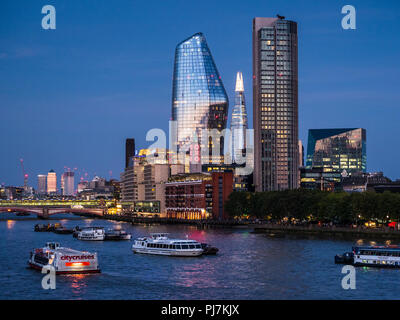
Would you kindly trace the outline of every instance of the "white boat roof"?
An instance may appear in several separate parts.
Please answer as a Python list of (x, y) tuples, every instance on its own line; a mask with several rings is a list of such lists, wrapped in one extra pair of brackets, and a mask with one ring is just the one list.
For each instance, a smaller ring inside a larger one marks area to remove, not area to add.
[(149, 237), (142, 237), (135, 240), (142, 241), (147, 241), (152, 243), (169, 244), (198, 244), (199, 242), (195, 240), (187, 239), (168, 239), (170, 238), (162, 239), (156, 239)]
[[(87, 251), (81, 251), (69, 248), (59, 246), (54, 249), (50, 248), (47, 246), (46, 246), (42, 248), (44, 252), (45, 251), (58, 252), (62, 254), (69, 255), (75, 255), (90, 254), (94, 254)], [(57, 244), (59, 245), (58, 242)]]

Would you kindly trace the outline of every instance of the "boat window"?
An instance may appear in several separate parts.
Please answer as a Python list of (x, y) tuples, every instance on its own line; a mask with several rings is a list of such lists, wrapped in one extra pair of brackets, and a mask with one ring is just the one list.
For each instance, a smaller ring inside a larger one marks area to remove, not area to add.
[(181, 245), (175, 245), (175, 247), (178, 251), (179, 250), (181, 249)]
[(170, 244), (168, 247), (169, 249), (173, 249), (173, 245)]
[(182, 245), (182, 249), (188, 249), (188, 245)]
[(196, 244), (196, 248), (201, 248), (201, 245), (200, 244)]
[(189, 245), (189, 247), (190, 249), (194, 249), (195, 247), (195, 245)]
[(167, 244), (163, 244), (163, 248), (166, 249), (168, 248), (168, 245)]

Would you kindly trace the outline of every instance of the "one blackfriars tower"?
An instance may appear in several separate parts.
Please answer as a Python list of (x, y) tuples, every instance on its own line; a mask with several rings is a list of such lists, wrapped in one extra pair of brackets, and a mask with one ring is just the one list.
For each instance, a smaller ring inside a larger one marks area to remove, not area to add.
[[(219, 145), (219, 156), (211, 156), (208, 163), (223, 163), (224, 140), (222, 134), (222, 132), (226, 127), (228, 108), (228, 98), (220, 76), (213, 59), (205, 38), (202, 33), (197, 33), (178, 44), (175, 51), (175, 58), (173, 80), (172, 107), (172, 120), (176, 122), (176, 138), (174, 142), (176, 145), (176, 151), (180, 153), (187, 153), (208, 147), (210, 157), (213, 147), (217, 150)], [(207, 142), (209, 146), (202, 144), (204, 130), (212, 130), (213, 128), (222, 135), (213, 140), (204, 138)], [(196, 160), (200, 162), (199, 153), (191, 161)]]
[(255, 157), (254, 162), (254, 182), (256, 191), (265, 191), (293, 189), (298, 187), (299, 176), (298, 143), (298, 58), (297, 23), (279, 16), (275, 18), (254, 18), (253, 23), (253, 112)]

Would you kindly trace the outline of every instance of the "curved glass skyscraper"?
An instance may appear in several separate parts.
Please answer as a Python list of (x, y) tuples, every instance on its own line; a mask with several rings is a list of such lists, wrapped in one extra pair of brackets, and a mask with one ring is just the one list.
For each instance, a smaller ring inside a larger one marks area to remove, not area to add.
[(230, 127), (232, 136), (232, 159), (234, 163), (243, 162), (238, 160), (244, 158), (245, 154), (246, 144), (246, 131), (248, 128), (248, 121), (246, 108), (245, 104), (244, 89), (243, 76), (241, 72), (238, 72), (237, 74), (235, 90), (235, 104), (232, 110), (231, 123)]
[[(202, 33), (197, 33), (178, 44), (176, 48), (173, 79), (172, 110), (172, 120), (176, 122), (176, 143), (178, 152), (187, 152), (194, 143), (199, 145), (200, 149), (206, 147), (201, 144), (203, 131), (205, 129), (217, 129), (219, 133), (226, 128), (226, 124), (228, 108), (228, 98), (205, 38)], [(220, 136), (220, 154), (223, 155), (223, 138)], [(210, 151), (214, 141), (209, 140)], [(214, 157), (213, 162), (217, 162)]]

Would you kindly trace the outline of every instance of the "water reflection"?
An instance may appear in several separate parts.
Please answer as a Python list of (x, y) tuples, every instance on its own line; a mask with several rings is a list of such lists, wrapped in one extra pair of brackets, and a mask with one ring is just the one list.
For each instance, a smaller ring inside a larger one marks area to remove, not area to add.
[(7, 229), (12, 229), (14, 226), (16, 222), (15, 220), (7, 220)]
[(196, 259), (199, 261), (195, 263), (189, 263), (184, 265), (180, 265), (174, 266), (173, 271), (173, 276), (176, 282), (177, 286), (187, 287), (204, 288), (208, 288), (219, 287), (219, 285), (215, 278), (216, 271), (215, 266), (212, 262), (212, 259), (204, 258), (201, 257)]
[(65, 276), (69, 283), (70, 288), (72, 289), (72, 293), (77, 294), (82, 292), (88, 285), (88, 277), (92, 276), (90, 275), (81, 274), (78, 274), (74, 275), (65, 275)]

